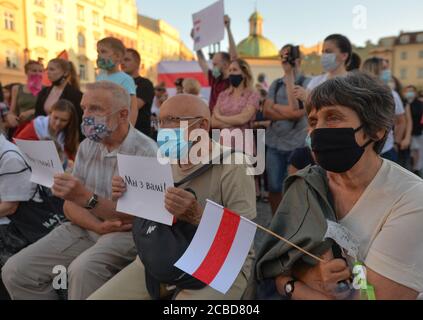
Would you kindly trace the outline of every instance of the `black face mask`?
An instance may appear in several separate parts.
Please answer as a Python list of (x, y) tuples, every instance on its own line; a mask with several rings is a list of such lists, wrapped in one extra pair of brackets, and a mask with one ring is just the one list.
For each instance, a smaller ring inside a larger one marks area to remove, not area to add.
[(67, 77), (64, 75), (61, 76), (61, 77), (54, 81), (52, 81), (52, 85), (54, 86), (58, 86), (62, 84), (63, 82)]
[(239, 74), (241, 75), (231, 75), (229, 76), (229, 80), (232, 86), (236, 88), (239, 87), (244, 79), (243, 75)]
[(330, 172), (339, 173), (344, 173), (352, 169), (356, 165), (363, 155), (367, 146), (369, 146), (373, 141), (372, 139), (363, 146), (358, 145), (355, 138), (355, 133), (361, 130), (364, 127), (362, 126), (355, 130), (352, 128), (334, 128), (316, 129), (311, 133), (312, 147), (313, 153), (315, 154), (317, 162), (322, 168)]

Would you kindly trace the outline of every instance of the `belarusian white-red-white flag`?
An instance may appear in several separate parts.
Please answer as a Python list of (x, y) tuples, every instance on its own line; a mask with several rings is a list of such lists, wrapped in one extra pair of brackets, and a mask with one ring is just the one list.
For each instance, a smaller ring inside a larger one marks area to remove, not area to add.
[(256, 230), (256, 224), (207, 199), (207, 204), (203, 214), (202, 219), (194, 237), (190, 245), (182, 257), (176, 262), (175, 266), (222, 293), (225, 294), (233, 284), (243, 265), (253, 242)]
[(158, 66), (158, 83), (164, 83), (169, 95), (172, 96), (176, 94), (175, 81), (180, 78), (184, 79), (189, 78), (197, 79), (201, 86), (201, 96), (207, 100), (208, 100), (210, 95), (211, 89), (207, 78), (202, 71), (197, 61), (161, 61)]

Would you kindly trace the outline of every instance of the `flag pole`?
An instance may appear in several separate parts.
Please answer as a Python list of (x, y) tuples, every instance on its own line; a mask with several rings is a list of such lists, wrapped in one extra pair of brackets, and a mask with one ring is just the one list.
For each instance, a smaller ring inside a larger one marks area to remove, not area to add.
[[(295, 248), (301, 252), (309, 256), (322, 263), (326, 262), (322, 259), (311, 253), (296, 245), (290, 241), (281, 236), (262, 226), (244, 217), (240, 216), (240, 218), (254, 225), (258, 228), (265, 232), (266, 232), (280, 240), (286, 243)], [(206, 201), (214, 205), (223, 209), (225, 208), (221, 205), (215, 202), (208, 199)]]
[(305, 254), (309, 256), (322, 263), (326, 262), (324, 260), (309, 252), (305, 250), (293, 243), (281, 236), (264, 227), (253, 222), (247, 219), (244, 219), (256, 225), (257, 227), (258, 228), (265, 232), (266, 232), (284, 242), (295, 248)]

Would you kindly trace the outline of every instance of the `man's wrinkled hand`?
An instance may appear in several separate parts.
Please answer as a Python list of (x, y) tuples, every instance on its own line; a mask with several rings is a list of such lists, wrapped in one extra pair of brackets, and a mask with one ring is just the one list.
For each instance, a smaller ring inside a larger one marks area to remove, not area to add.
[(67, 173), (62, 174), (56, 174), (54, 177), (54, 183), (51, 189), (52, 189), (53, 195), (62, 199), (76, 203), (82, 206), (84, 206), (88, 200), (91, 196), (91, 194), (82, 184), (79, 179)]
[(203, 211), (203, 209), (196, 199), (193, 194), (185, 190), (177, 188), (169, 188), (166, 193), (165, 198), (165, 207), (167, 211), (176, 217), (176, 218), (194, 225), (198, 225), (200, 223)]
[(126, 185), (122, 177), (116, 176), (115, 175), (112, 179), (112, 201), (116, 201), (121, 198), (126, 191), (127, 190)]
[(121, 220), (111, 221), (106, 220), (100, 223), (96, 231), (98, 234), (103, 235), (111, 233), (120, 232), (128, 232), (128, 231), (132, 230), (132, 224), (123, 222)]

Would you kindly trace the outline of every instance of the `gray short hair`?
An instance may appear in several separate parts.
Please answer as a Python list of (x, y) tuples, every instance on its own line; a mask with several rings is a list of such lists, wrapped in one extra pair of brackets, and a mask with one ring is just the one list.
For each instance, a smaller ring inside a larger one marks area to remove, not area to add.
[(110, 93), (112, 97), (112, 106), (114, 110), (118, 110), (118, 108), (127, 108), (128, 111), (130, 111), (131, 99), (129, 94), (127, 90), (120, 86), (115, 83), (108, 81), (101, 81), (93, 83), (87, 84), (86, 89), (89, 90), (104, 90)]
[(384, 138), (375, 143), (374, 149), (377, 153), (381, 152), (389, 133), (392, 129), (394, 125), (395, 111), (395, 105), (392, 90), (378, 79), (370, 74), (357, 71), (353, 71), (344, 77), (336, 77), (325, 82), (313, 90), (307, 100), (306, 107), (308, 114), (314, 109), (319, 110), (323, 108), (338, 105), (348, 107), (357, 113), (362, 123), (364, 132), (370, 137), (376, 141), (378, 131), (385, 130), (386, 134)]

